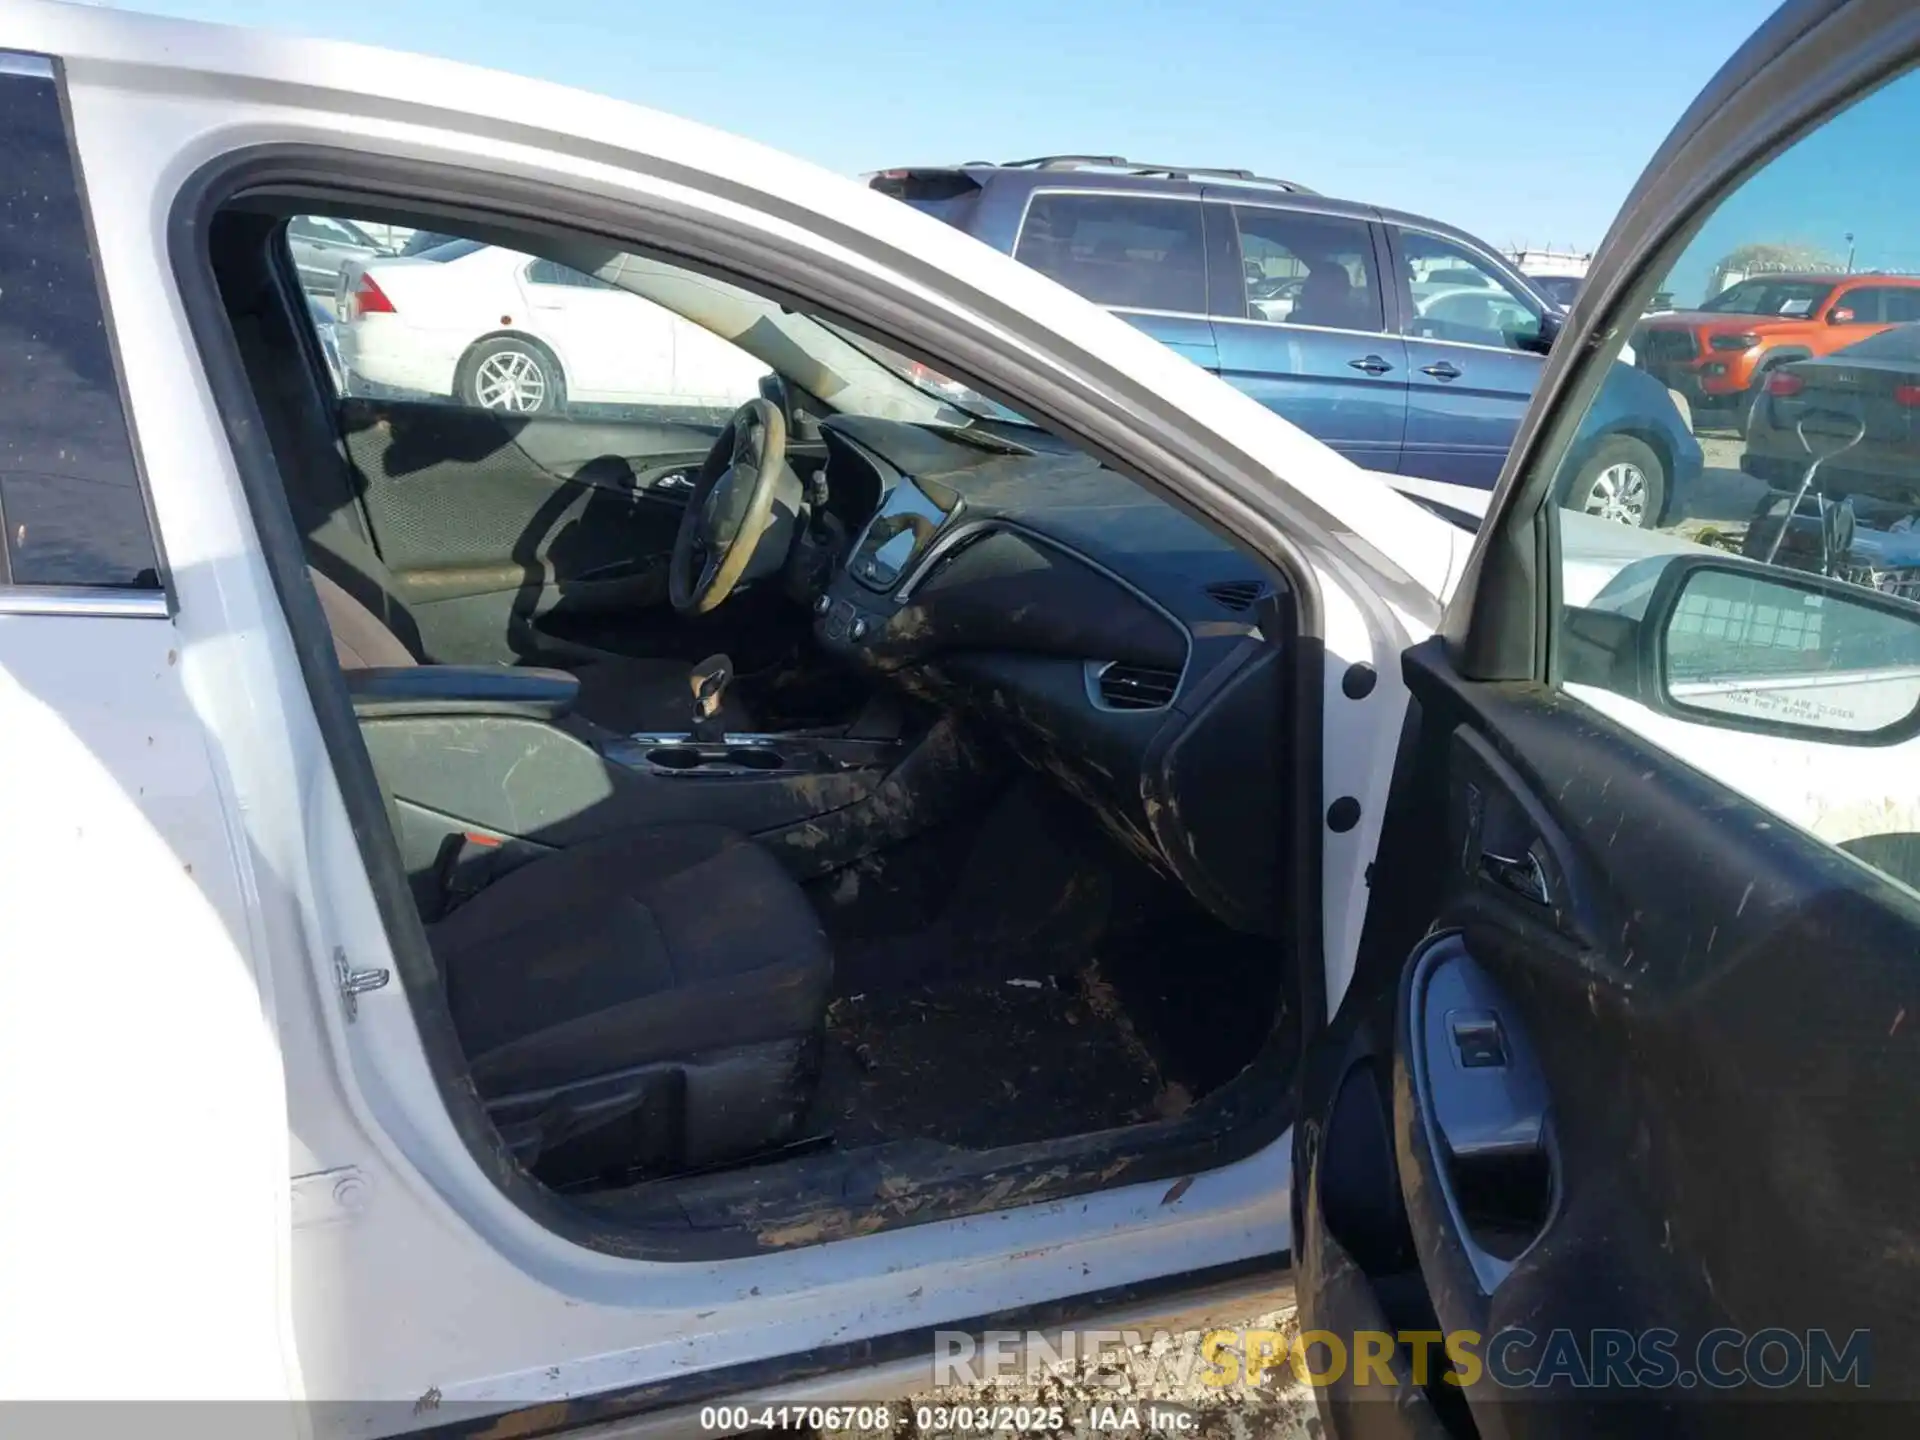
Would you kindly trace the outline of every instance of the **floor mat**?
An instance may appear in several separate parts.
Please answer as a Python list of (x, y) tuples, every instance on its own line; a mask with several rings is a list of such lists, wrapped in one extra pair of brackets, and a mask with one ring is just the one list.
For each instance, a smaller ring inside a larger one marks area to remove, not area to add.
[(1184, 1109), (1185, 1093), (1168, 1094), (1155, 1064), (1107, 993), (1072, 977), (1015, 977), (990, 981), (945, 983), (916, 993), (863, 994), (836, 998), (828, 1013), (827, 1048), (808, 1130), (832, 1134), (841, 1148), (906, 1139), (924, 1139), (976, 1150), (1025, 1143), (1129, 1124)]
[(840, 995), (918, 991), (930, 986), (1064, 973), (1078, 969), (1110, 919), (1113, 875), (1104, 855), (1084, 839), (1087, 823), (1074, 807), (1035, 782), (1013, 787), (988, 814), (968, 824), (944, 827), (839, 872), (815, 887), (815, 900), (836, 953), (835, 986)]
[(1036, 778), (1011, 787), (985, 813), (894, 847), (809, 886), (835, 950), (835, 989), (821, 1079), (808, 1133), (831, 1134), (842, 1148), (915, 1138), (975, 1149), (1025, 1143), (1182, 1114), (1191, 1103), (1232, 1079), (1267, 1041), (1284, 1004), (1285, 953), (1273, 939), (1233, 933), (1107, 838), (1081, 806)]

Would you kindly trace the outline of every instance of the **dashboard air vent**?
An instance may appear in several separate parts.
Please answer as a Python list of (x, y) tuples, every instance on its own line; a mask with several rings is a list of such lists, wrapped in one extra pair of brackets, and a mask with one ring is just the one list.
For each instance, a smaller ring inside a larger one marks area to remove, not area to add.
[(1113, 710), (1153, 710), (1163, 708), (1171, 702), (1178, 687), (1179, 672), (1158, 667), (1112, 662), (1098, 669), (1095, 684), (1100, 703)]
[(1237, 580), (1211, 583), (1205, 587), (1210, 598), (1227, 610), (1241, 612), (1251, 609), (1267, 591), (1266, 583), (1258, 580)]

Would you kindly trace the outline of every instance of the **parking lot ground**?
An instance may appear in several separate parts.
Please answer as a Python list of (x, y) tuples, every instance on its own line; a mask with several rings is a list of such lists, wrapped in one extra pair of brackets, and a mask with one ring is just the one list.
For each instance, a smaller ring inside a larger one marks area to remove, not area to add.
[(1705, 434), (1699, 437), (1705, 459), (1704, 473), (1689, 494), (1686, 514), (1672, 528), (1682, 537), (1702, 543), (1738, 546), (1752, 513), (1767, 489), (1764, 483), (1743, 473), (1738, 466), (1743, 443), (1736, 435)]
[[(918, 1428), (915, 1410), (992, 1407), (1060, 1408), (1067, 1420), (1066, 1428), (1048, 1433), (1077, 1440), (1115, 1433), (1114, 1425), (1096, 1426), (1095, 1413), (1135, 1411), (1137, 1424), (1120, 1432), (1146, 1440), (1302, 1440), (1319, 1432), (1313, 1395), (1282, 1358), (1257, 1386), (1207, 1384), (1210, 1371), (1201, 1354), (1201, 1339), (1211, 1331), (1276, 1332), (1276, 1351), (1291, 1345), (1297, 1333), (1295, 1311), (1290, 1307), (1236, 1320), (1213, 1321), (1202, 1329), (1145, 1336), (1138, 1344), (1104, 1350), (1098, 1358), (1063, 1363), (1039, 1374), (949, 1387), (911, 1397), (903, 1404), (905, 1424), (898, 1423), (888, 1436), (936, 1437), (970, 1431)], [(1190, 1417), (1186, 1422), (1149, 1423), (1153, 1408)]]

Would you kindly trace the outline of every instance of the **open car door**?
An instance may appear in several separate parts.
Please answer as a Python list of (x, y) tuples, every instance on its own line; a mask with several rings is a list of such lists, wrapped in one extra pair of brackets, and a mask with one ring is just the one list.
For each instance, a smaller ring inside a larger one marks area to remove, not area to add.
[[(1920, 1264), (1920, 604), (1900, 547), (1920, 511), (1920, 367), (1846, 357), (1781, 368), (1754, 393), (1715, 405), (1713, 346), (1636, 338), (1649, 298), (1667, 289), (1683, 311), (1751, 274), (1795, 272), (1803, 284), (1771, 287), (1770, 314), (1816, 314), (1829, 257), (1782, 237), (1877, 232), (1855, 269), (1920, 264), (1920, 158), (1909, 141), (1920, 105), (1920, 9), (1890, 0), (1789, 4), (1739, 52), (1682, 121), (1628, 200), (1558, 344), (1439, 637), (1405, 656), (1411, 706), (1356, 967), (1316, 1044), (1295, 1141), (1294, 1229), (1302, 1340), (1293, 1357), (1335, 1436), (1912, 1431)], [(1709, 457), (1708, 480), (1664, 534), (1560, 510), (1561, 467), (1606, 370), (1630, 338), (1641, 363), (1689, 400)]]

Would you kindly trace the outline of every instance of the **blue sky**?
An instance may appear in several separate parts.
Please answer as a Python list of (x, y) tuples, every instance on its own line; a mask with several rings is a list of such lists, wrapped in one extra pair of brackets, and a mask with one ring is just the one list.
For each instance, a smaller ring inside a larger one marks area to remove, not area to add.
[(1920, 156), (1911, 139), (1920, 132), (1920, 73), (1910, 72), (1801, 139), (1744, 183), (1702, 227), (1672, 271), (1671, 288), (1682, 305), (1700, 299), (1715, 263), (1738, 246), (1754, 242), (1795, 247), (1828, 259), (1836, 268), (1847, 261), (1851, 234), (1854, 269), (1920, 273), (1920, 215), (1916, 215), (1916, 197), (1920, 197)]
[(1495, 244), (1595, 245), (1649, 155), (1706, 80), (1774, 6), (1772, 0), (960, 0), (350, 0), (148, 0), (127, 7), (423, 51), (602, 91), (734, 131), (849, 173), (901, 164), (1067, 152), (1121, 153), (1160, 162), (1240, 166), (1297, 180), (1323, 192), (1411, 210), (1459, 225)]

